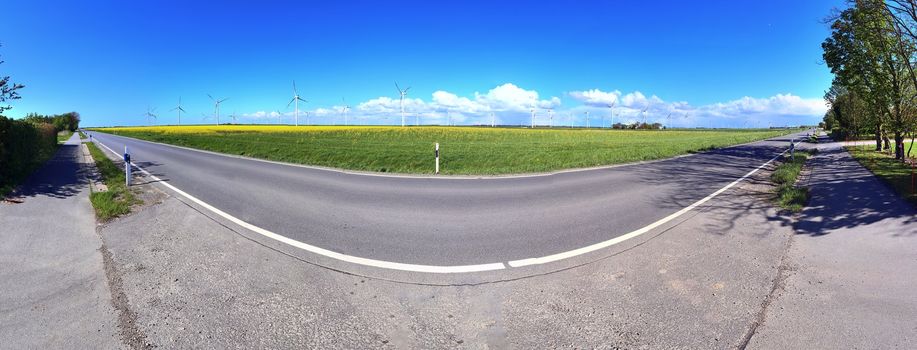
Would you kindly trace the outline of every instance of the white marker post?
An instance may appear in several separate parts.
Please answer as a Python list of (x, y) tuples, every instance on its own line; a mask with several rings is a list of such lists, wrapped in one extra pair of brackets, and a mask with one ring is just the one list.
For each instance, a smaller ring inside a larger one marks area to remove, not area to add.
[(795, 159), (794, 153), (795, 151), (795, 139), (793, 139), (791, 140), (790, 149), (791, 157), (791, 161), (794, 161)]
[(439, 144), (437, 143), (435, 143), (435, 174), (438, 174), (439, 172)]
[(129, 147), (125, 146), (124, 151), (124, 156), (123, 156), (125, 168), (126, 186), (130, 187), (131, 183), (131, 159), (128, 148)]

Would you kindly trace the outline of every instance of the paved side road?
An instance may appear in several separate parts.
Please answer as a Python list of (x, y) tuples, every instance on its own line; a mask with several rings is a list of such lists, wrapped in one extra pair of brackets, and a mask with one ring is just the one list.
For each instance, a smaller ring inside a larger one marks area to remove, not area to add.
[(95, 230), (94, 214), (89, 201), (89, 187), (83, 175), (83, 168), (78, 133), (58, 150), (56, 156), (30, 177), (13, 197), (23, 202), (18, 204), (0, 203), (0, 348), (9, 349), (112, 349), (121, 347), (117, 327), (117, 314), (113, 307), (100, 251), (101, 241)]
[(861, 166), (837, 142), (819, 146), (821, 153), (810, 162), (813, 170), (809, 183), (812, 193), (811, 201), (795, 225), (796, 234), (788, 255), (788, 269), (774, 301), (768, 308), (766, 319), (750, 343), (752, 348), (771, 349), (807, 348), (844, 349), (898, 348), (903, 349), (917, 349), (917, 230), (917, 211)]

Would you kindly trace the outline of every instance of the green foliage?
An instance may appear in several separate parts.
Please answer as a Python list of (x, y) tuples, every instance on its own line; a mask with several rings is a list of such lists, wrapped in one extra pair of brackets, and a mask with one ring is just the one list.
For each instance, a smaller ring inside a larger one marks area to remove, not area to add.
[(0, 116), (0, 195), (6, 195), (12, 188), (53, 155), (57, 148), (57, 134), (51, 124), (35, 124)]
[(67, 131), (74, 132), (79, 128), (80, 114), (76, 112), (70, 112), (62, 114), (45, 116), (46, 115), (40, 115), (36, 113), (30, 113), (22, 120), (37, 124), (45, 123), (53, 125), (57, 131)]
[(795, 184), (802, 169), (808, 157), (807, 153), (799, 150), (792, 159), (788, 156), (786, 161), (777, 167), (771, 175), (771, 179), (777, 186), (777, 202), (780, 207), (795, 212), (801, 211), (808, 199), (808, 189), (804, 187), (797, 187)]
[(265, 131), (253, 126), (224, 126), (208, 128), (188, 127), (116, 128), (95, 130), (136, 138), (225, 153), (279, 161), (367, 171), (406, 173), (433, 173), (433, 145), (438, 142), (441, 146), (441, 170), (443, 174), (504, 174), (542, 172), (666, 158), (691, 152), (744, 143), (785, 134), (785, 130), (677, 130), (655, 131), (556, 129), (409, 127), (275, 127), (276, 131)]
[(107, 157), (92, 143), (86, 143), (106, 186), (108, 187), (108, 191), (104, 192), (94, 192), (90, 194), (90, 200), (96, 212), (97, 217), (102, 221), (106, 221), (119, 216), (127, 214), (131, 211), (131, 206), (140, 202), (125, 184), (125, 175), (123, 170)]

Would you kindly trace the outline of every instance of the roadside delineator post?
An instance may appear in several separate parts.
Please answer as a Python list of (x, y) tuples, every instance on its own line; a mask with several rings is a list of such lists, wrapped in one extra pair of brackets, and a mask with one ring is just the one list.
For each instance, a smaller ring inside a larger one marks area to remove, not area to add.
[(795, 139), (791, 140), (790, 149), (791, 157), (791, 161), (794, 161), (795, 159), (794, 153), (795, 151)]
[(438, 174), (440, 166), (439, 165), (439, 143), (435, 143), (435, 174)]
[(123, 158), (124, 160), (125, 172), (125, 176), (126, 186), (130, 187), (131, 183), (131, 159), (128, 147), (126, 146), (125, 145)]

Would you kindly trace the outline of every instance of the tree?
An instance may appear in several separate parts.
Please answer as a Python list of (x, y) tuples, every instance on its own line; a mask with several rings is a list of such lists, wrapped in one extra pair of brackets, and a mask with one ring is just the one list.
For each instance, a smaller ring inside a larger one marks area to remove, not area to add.
[[(824, 51), (823, 58), (835, 76), (833, 84), (844, 88), (853, 92), (866, 103), (868, 111), (863, 119), (874, 127), (877, 150), (890, 149), (890, 142), (887, 132), (892, 132), (897, 143), (902, 144), (904, 135), (911, 129), (912, 119), (911, 111), (913, 84), (906, 74), (910, 68), (910, 59), (914, 52), (913, 45), (909, 47), (901, 44), (896, 32), (894, 21), (889, 17), (883, 1), (875, 0), (856, 0), (851, 7), (841, 12), (835, 17), (831, 26), (832, 32), (822, 45)], [(842, 116), (843, 111), (835, 109), (835, 117)], [(896, 156), (903, 157), (903, 153), (896, 149)]]
[[(12, 106), (8, 105), (8, 101), (20, 99), (20, 94), (19, 96), (18, 90), (24, 88), (24, 85), (10, 82), (10, 76), (4, 76), (0, 78), (0, 114), (4, 113), (3, 112), (12, 108)], [(0, 59), (0, 64), (4, 63), (4, 61)]]

